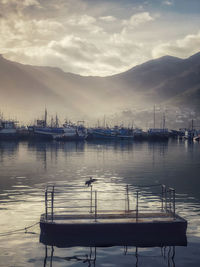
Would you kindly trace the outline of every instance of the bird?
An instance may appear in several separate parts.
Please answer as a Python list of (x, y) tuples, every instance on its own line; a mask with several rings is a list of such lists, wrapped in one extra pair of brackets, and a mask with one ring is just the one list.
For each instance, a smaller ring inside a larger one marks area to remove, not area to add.
[(88, 187), (92, 185), (91, 184), (97, 180), (98, 179), (93, 179), (91, 176), (89, 181), (88, 179), (85, 183), (85, 185), (88, 185)]

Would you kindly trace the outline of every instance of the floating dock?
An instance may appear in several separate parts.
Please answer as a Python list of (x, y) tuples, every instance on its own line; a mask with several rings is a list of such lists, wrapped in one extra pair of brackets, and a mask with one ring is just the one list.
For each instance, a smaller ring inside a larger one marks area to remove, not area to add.
[[(40, 240), (43, 244), (61, 247), (80, 246), (103, 246), (122, 245), (126, 246), (131, 245), (143, 247), (150, 246), (174, 246), (179, 245), (183, 246), (187, 245), (186, 231), (187, 229), (187, 221), (176, 214), (175, 207), (175, 190), (162, 185), (161, 190), (157, 197), (160, 202), (156, 203), (156, 207), (151, 206), (147, 207), (143, 200), (144, 195), (137, 190), (133, 191), (131, 186), (127, 186), (122, 190), (118, 191), (108, 190), (100, 191), (94, 190), (92, 185), (86, 188), (65, 186), (56, 186), (48, 186), (45, 192), (45, 213), (41, 215), (40, 224), (41, 231)], [(108, 196), (112, 200), (108, 205)], [(148, 198), (150, 199), (151, 192), (148, 192)], [(124, 205), (124, 209), (120, 208)]]

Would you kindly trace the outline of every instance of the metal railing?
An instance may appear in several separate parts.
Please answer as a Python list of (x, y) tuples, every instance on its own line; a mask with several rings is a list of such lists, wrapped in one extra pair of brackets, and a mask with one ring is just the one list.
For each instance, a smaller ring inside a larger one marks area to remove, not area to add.
[[(158, 211), (170, 215), (175, 219), (176, 218), (175, 209), (176, 208), (175, 201), (175, 191), (173, 188), (169, 188), (164, 185), (161, 185), (161, 193), (153, 194), (147, 190), (142, 192), (130, 185), (126, 185), (123, 190), (119, 190), (115, 191), (111, 190), (93, 190), (93, 184), (88, 187), (74, 186), (61, 186), (49, 185), (45, 191), (45, 219), (53, 222), (56, 214), (57, 215), (75, 214), (90, 214), (89, 218), (93, 218), (95, 221), (103, 214), (112, 214), (115, 212), (125, 216), (134, 215), (137, 222), (140, 216), (139, 212), (142, 213), (146, 211), (150, 213), (154, 211), (154, 205), (157, 212)], [(148, 207), (145, 198), (146, 197), (150, 199), (153, 196), (152, 206)], [(110, 200), (111, 205), (108, 207), (108, 195), (111, 199)], [(123, 202), (126, 207), (122, 208)], [(114, 198), (113, 194), (116, 196), (118, 198)], [(139, 203), (140, 205), (140, 211), (139, 208)]]
[(172, 213), (174, 218), (176, 217), (176, 211), (175, 194), (175, 189), (169, 187), (168, 189), (165, 185), (162, 185), (162, 196), (161, 200), (162, 198), (161, 210), (169, 213)]

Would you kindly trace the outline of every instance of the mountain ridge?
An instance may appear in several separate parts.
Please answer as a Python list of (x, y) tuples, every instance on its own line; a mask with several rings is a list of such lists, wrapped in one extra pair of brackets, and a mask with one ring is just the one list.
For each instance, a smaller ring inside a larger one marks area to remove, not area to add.
[(20, 113), (29, 117), (38, 115), (46, 105), (50, 109), (52, 113), (61, 112), (63, 116), (74, 117), (81, 119), (91, 117), (99, 116), (136, 105), (147, 106), (154, 104), (161, 104), (187, 106), (192, 108), (199, 109), (200, 99), (200, 52), (185, 59), (170, 56), (166, 56), (148, 61), (140, 65), (134, 67), (125, 72), (105, 77), (91, 76), (83, 76), (63, 71), (62, 69), (48, 66), (33, 66), (10, 61), (0, 55), (0, 90), (1, 96), (0, 103), (2, 107), (7, 106), (11, 113)]

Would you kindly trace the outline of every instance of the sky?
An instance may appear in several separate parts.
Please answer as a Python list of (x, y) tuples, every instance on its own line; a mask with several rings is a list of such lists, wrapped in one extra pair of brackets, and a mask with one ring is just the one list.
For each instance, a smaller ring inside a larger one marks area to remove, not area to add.
[(184, 58), (188, 57), (200, 51), (200, 0), (94, 0), (0, 0), (0, 52), (5, 58), (25, 64), (59, 67), (66, 72), (70, 72), (86, 76), (106, 76), (120, 73), (149, 60), (168, 55)]

